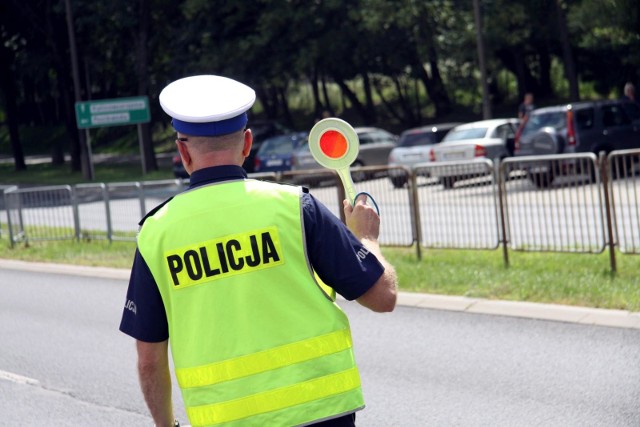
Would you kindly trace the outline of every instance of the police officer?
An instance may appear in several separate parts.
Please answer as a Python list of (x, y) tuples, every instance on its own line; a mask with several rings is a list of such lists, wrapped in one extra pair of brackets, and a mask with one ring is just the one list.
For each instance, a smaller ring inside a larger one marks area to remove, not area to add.
[(296, 425), (355, 426), (355, 412), (364, 407), (359, 375), (355, 362), (348, 319), (333, 300), (323, 282), (348, 300), (355, 300), (375, 312), (393, 311), (396, 301), (396, 273), (381, 254), (377, 240), (380, 224), (378, 214), (361, 199), (353, 206), (344, 200), (345, 226), (303, 188), (249, 179), (241, 167), (252, 146), (252, 133), (247, 127), (247, 112), (255, 100), (255, 91), (243, 84), (221, 76), (205, 75), (183, 78), (168, 85), (160, 95), (160, 105), (171, 118), (183, 164), (190, 175), (190, 188), (154, 209), (142, 221), (120, 330), (136, 339), (139, 378), (146, 403), (157, 426), (174, 425), (168, 352), (170, 342), (176, 376), (190, 423), (194, 426), (292, 426)]

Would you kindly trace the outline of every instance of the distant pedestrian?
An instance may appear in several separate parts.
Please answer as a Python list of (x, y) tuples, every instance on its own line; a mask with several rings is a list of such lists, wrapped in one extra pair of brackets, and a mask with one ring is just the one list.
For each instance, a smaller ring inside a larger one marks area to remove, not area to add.
[(629, 100), (634, 102), (638, 102), (636, 98), (635, 91), (635, 87), (632, 82), (627, 82), (624, 87), (622, 99), (624, 99)]
[(526, 93), (523, 101), (520, 105), (518, 111), (518, 117), (521, 121), (528, 117), (529, 113), (535, 109), (534, 101), (534, 97), (532, 93)]

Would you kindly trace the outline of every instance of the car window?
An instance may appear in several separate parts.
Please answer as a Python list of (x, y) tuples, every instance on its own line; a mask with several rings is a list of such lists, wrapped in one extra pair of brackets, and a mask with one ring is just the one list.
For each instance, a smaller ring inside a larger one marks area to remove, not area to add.
[(577, 110), (574, 115), (576, 124), (579, 130), (585, 130), (593, 128), (594, 118), (594, 108), (587, 108), (585, 109)]
[(493, 138), (497, 138), (505, 140), (511, 138), (515, 137), (515, 132), (513, 126), (510, 124), (505, 124), (503, 125), (497, 126), (495, 130), (492, 133), (491, 137)]
[(373, 139), (372, 134), (368, 133), (366, 133), (358, 135), (359, 142), (363, 145), (368, 144), (375, 142), (374, 137)]
[(444, 138), (442, 142), (472, 139), (484, 138), (487, 132), (488, 128), (484, 127), (478, 128), (456, 129), (451, 130)]
[(383, 131), (376, 131), (371, 133), (372, 139), (376, 142), (380, 143), (387, 142), (395, 142), (396, 138), (393, 134)]
[(286, 154), (291, 152), (294, 147), (294, 143), (293, 139), (289, 136), (283, 136), (281, 137), (276, 137), (270, 138), (264, 141), (258, 152), (259, 155), (278, 154)]
[(549, 112), (534, 114), (531, 113), (522, 130), (521, 136), (531, 134), (545, 127), (552, 127), (556, 129), (561, 129), (566, 127), (566, 115), (565, 111), (558, 111), (554, 112)]
[(602, 122), (605, 127), (613, 127), (626, 125), (630, 124), (630, 120), (622, 109), (621, 105), (607, 105), (602, 107), (603, 116), (602, 117)]
[(435, 138), (436, 142), (441, 142), (450, 130), (451, 129), (438, 129), (435, 133)]
[(402, 134), (398, 146), (403, 147), (412, 147), (417, 146), (434, 144), (436, 142), (435, 139), (434, 133), (430, 131), (423, 132), (410, 132)]

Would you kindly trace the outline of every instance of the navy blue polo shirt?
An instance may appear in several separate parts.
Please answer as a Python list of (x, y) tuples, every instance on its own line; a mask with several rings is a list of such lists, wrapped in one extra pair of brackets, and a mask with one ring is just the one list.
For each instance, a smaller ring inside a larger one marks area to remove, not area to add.
[[(344, 225), (341, 221), (306, 191), (302, 196), (304, 231), (309, 261), (320, 278), (332, 287), (347, 300), (357, 299), (373, 286), (383, 273), (384, 268), (374, 255), (365, 250), (362, 244)], [(165, 310), (159, 290), (149, 268), (137, 249), (132, 268), (125, 306), (120, 326), (121, 331), (141, 341), (150, 342), (160, 342), (169, 339), (168, 327)], [(189, 189), (226, 180), (235, 180), (248, 178), (243, 168), (236, 166), (217, 166), (196, 171), (191, 175)]]

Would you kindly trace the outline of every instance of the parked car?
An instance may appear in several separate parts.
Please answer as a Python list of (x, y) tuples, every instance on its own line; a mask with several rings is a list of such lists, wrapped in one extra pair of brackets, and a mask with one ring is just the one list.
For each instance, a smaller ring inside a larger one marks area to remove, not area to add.
[[(478, 121), (457, 126), (448, 132), (441, 143), (433, 146), (430, 153), (430, 161), (436, 162), (459, 161), (472, 161), (476, 159), (490, 159), (495, 162), (512, 155), (516, 132), (519, 126), (519, 120), (515, 118), (495, 119)], [(438, 168), (432, 172), (432, 176), (438, 176), (445, 188), (452, 188), (457, 181), (481, 175), (486, 172), (486, 166), (479, 164), (477, 168), (470, 164), (463, 167), (457, 166)]]
[[(405, 166), (410, 168), (419, 163), (428, 162), (431, 148), (434, 144), (440, 143), (447, 133), (456, 126), (462, 123), (443, 123), (409, 129), (403, 132), (396, 147), (388, 155), (388, 166)], [(404, 174), (400, 174), (391, 170), (390, 172), (390, 180), (395, 188), (401, 188), (407, 183), (407, 176)]]
[[(292, 133), (293, 131), (276, 121), (266, 120), (249, 120), (247, 127), (251, 129), (253, 137), (253, 144), (249, 156), (244, 160), (243, 167), (248, 174), (254, 171), (254, 158), (263, 141), (273, 136)], [(180, 156), (177, 152), (172, 159), (172, 167), (173, 173), (176, 178), (187, 178), (189, 177), (182, 164)]]
[(293, 131), (280, 123), (272, 120), (257, 120), (253, 121), (250, 119), (247, 127), (252, 130), (253, 140), (252, 147), (249, 156), (244, 160), (243, 167), (248, 174), (254, 172), (254, 162), (255, 156), (261, 145), (266, 139), (274, 136), (292, 133)]
[[(389, 154), (396, 145), (398, 140), (398, 136), (380, 128), (370, 127), (356, 127), (354, 128), (359, 140), (359, 152), (356, 160), (352, 163), (351, 167), (373, 166), (386, 165)], [(307, 143), (295, 151), (292, 161), (292, 170), (318, 169), (323, 167), (315, 161), (310, 151)], [(355, 181), (366, 179), (366, 175), (353, 175)]]
[[(536, 109), (531, 112), (519, 131), (515, 143), (515, 156), (526, 156), (590, 152), (595, 153), (640, 147), (640, 107), (635, 102), (624, 100), (608, 100), (602, 101), (582, 102)], [(570, 161), (555, 170), (543, 165), (527, 171), (531, 180), (540, 187), (549, 186), (554, 179), (554, 173), (568, 171), (573, 166)]]
[(263, 141), (254, 158), (254, 172), (274, 172), (287, 171), (291, 169), (291, 163), (293, 154), (296, 149), (302, 145), (307, 143), (308, 139), (308, 132), (296, 132), (272, 137)]

